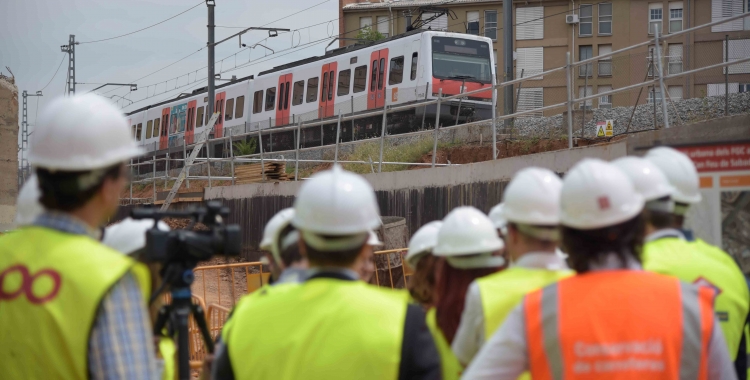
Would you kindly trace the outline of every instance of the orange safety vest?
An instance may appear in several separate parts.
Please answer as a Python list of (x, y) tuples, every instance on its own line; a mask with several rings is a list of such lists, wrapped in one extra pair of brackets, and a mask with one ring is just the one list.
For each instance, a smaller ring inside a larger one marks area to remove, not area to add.
[(531, 374), (533, 379), (581, 379), (596, 378), (619, 379), (707, 379), (707, 350), (713, 327), (713, 293), (710, 289), (682, 283), (678, 279), (642, 271), (617, 270), (589, 273), (565, 279), (527, 295), (524, 301), (524, 312)]

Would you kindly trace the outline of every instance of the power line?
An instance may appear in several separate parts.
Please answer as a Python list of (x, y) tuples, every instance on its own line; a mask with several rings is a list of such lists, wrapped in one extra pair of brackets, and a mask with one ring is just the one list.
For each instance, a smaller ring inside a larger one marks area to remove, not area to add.
[(135, 31), (120, 35), (108, 38), (97, 40), (81, 42), (78, 42), (78, 44), (88, 44), (102, 42), (124, 37), (146, 30), (161, 24), (177, 17), (203, 4), (205, 2), (201, 1), (192, 7), (184, 11), (164, 20), (146, 27), (139, 29)]
[[(204, 47), (201, 48), (188, 55), (157, 70), (139, 78), (130, 82), (136, 82), (157, 73), (182, 61), (190, 57), (191, 56), (196, 54), (206, 48)], [(112, 92), (124, 86), (119, 86), (117, 87), (104, 93), (105, 94)]]
[(42, 91), (47, 88), (52, 81), (56, 76), (62, 64), (66, 57), (64, 54), (59, 65), (58, 66), (58, 67), (53, 75), (53, 76), (48, 82), (40, 91)]

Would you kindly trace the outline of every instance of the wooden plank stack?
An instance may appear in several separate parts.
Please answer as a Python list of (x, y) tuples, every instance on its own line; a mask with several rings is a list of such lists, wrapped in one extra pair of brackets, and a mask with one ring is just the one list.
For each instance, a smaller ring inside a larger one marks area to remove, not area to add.
[(265, 172), (262, 174), (261, 164), (248, 164), (235, 166), (235, 184), (242, 184), (262, 182), (264, 173), (266, 182), (286, 181), (290, 180), (286, 173), (286, 164), (283, 162), (265, 162), (264, 165)]

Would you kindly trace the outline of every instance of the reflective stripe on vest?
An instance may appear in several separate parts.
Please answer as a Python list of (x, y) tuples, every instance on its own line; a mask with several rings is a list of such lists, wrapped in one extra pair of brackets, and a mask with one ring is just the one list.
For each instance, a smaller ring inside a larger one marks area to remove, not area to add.
[(320, 379), (333, 380), (356, 379), (371, 380), (394, 379), (398, 377), (408, 297), (408, 292), (380, 288), (357, 281), (349, 281), (326, 278), (316, 278), (300, 284), (281, 284), (264, 288), (244, 297), (236, 307), (222, 332), (222, 338), (226, 343), (236, 379)]
[(455, 355), (442, 332), (437, 324), (436, 317), (436, 310), (433, 306), (426, 314), (426, 323), (431, 332), (436, 346), (440, 355), (441, 363), (442, 378), (445, 380), (458, 380), (460, 377), (464, 369)]
[(485, 326), (484, 336), (486, 342), (502, 324), (508, 315), (522, 300), (527, 293), (539, 289), (576, 273), (570, 270), (557, 271), (512, 267), (505, 270), (480, 278), (476, 280), (479, 287)]
[(42, 227), (26, 227), (0, 238), (0, 342), (0, 366), (3, 378), (16, 379), (88, 379), (88, 349), (90, 333), (101, 301), (110, 289), (130, 270), (144, 289), (150, 289), (150, 278), (147, 269), (126, 256), (119, 253), (86, 236), (69, 234)]
[(531, 373), (533, 379), (559, 380), (605, 376), (609, 379), (653, 379), (678, 378), (682, 380), (707, 380), (707, 352), (713, 326), (712, 294), (710, 290), (681, 283), (675, 279), (640, 271), (610, 271), (591, 273), (563, 280), (528, 295), (523, 302)]
[(686, 282), (708, 287), (716, 291), (715, 308), (717, 319), (724, 334), (730, 356), (734, 360), (737, 354), (750, 301), (746, 282), (740, 269), (731, 257), (721, 250), (706, 243), (700, 239), (690, 242), (675, 238), (663, 238), (645, 244), (642, 257), (644, 269), (658, 273), (674, 276)]

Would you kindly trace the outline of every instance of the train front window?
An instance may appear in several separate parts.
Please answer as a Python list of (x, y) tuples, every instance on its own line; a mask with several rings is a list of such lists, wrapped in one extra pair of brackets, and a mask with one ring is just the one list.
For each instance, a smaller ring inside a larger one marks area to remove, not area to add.
[(440, 79), (447, 79), (464, 80), (472, 82), (488, 83), (492, 83), (492, 78), (489, 43), (473, 40), (457, 38), (439, 37), (432, 37), (432, 55), (433, 77)]

